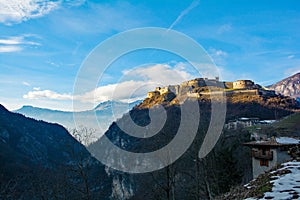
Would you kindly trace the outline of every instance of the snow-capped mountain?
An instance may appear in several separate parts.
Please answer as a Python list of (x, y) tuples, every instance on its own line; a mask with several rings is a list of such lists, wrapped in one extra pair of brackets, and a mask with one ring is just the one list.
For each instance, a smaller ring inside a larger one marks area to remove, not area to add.
[(287, 96), (289, 96), (300, 99), (300, 73), (297, 73), (274, 84), (268, 87), (271, 88), (269, 89), (275, 90), (277, 94), (281, 94)]

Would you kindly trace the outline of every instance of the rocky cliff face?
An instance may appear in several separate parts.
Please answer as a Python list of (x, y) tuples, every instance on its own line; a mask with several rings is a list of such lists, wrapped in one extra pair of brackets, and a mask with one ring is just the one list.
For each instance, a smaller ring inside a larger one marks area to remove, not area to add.
[(271, 88), (269, 89), (275, 90), (277, 94), (281, 94), (286, 96), (290, 96), (296, 98), (300, 98), (300, 73), (298, 73), (294, 75), (280, 81), (268, 87)]

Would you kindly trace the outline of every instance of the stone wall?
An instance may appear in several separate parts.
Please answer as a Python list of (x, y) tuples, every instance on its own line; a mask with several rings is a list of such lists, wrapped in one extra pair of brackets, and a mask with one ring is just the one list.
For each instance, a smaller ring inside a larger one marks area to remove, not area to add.
[(242, 90), (237, 90), (227, 91), (226, 94), (234, 94), (249, 95), (257, 95), (259, 94), (259, 90), (257, 89), (246, 89)]
[(234, 82), (233, 83), (233, 89), (250, 89), (254, 86), (254, 82), (250, 80), (238, 80)]
[(154, 90), (160, 93), (160, 95), (170, 92), (169, 91), (169, 90), (168, 86), (164, 86), (166, 87), (156, 87), (156, 90)]
[(152, 97), (157, 96), (161, 94), (157, 91), (152, 91), (147, 93), (147, 98), (154, 98)]
[(276, 95), (275, 91), (271, 90), (268, 90), (260, 89), (259, 92), (261, 95), (266, 96), (272, 96), (270, 97), (275, 96), (276, 96)]
[(224, 82), (224, 85), (226, 89), (232, 89), (233, 87), (233, 82)]

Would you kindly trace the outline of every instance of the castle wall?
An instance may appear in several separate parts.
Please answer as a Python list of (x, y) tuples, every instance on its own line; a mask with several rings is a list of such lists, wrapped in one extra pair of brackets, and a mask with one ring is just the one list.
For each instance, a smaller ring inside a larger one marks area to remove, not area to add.
[(226, 89), (232, 89), (233, 87), (233, 82), (224, 82), (224, 85)]
[(162, 89), (161, 87), (160, 93), (161, 95), (169, 92), (169, 88), (167, 87), (163, 87)]
[(188, 92), (187, 95), (188, 97), (193, 98), (198, 98), (201, 96), (199, 95), (201, 94), (197, 93)]
[(168, 87), (170, 92), (174, 93), (174, 94), (178, 95), (180, 91), (180, 86), (178, 85), (172, 85)]
[(261, 95), (268, 96), (276, 96), (276, 95), (275, 91), (271, 90), (268, 90), (260, 89), (259, 92)]
[(161, 94), (157, 91), (152, 91), (147, 93), (147, 98), (151, 98), (155, 96), (156, 96)]
[(233, 95), (237, 94), (246, 95), (257, 95), (259, 94), (259, 90), (257, 89), (249, 90), (245, 89), (243, 90), (237, 90), (227, 91), (226, 94), (230, 94)]
[(169, 92), (169, 90), (168, 86), (164, 87), (156, 87), (155, 91), (160, 93), (161, 95)]
[(231, 95), (255, 95), (274, 96), (275, 92), (274, 91), (266, 90), (262, 89), (259, 85), (254, 84), (254, 82), (250, 80), (238, 80), (234, 82), (220, 82), (217, 76), (216, 79), (200, 78), (199, 78), (181, 83), (183, 84), (177, 85), (171, 85), (164, 87), (156, 87), (155, 92), (158, 92), (156, 93), (148, 93), (148, 98), (150, 98), (156, 95), (163, 95), (168, 93), (172, 93), (176, 95), (182, 95), (186, 94), (191, 97), (194, 97), (204, 95), (211, 95), (211, 93), (201, 92), (200, 95), (191, 93), (195, 87), (196, 88), (207, 86), (212, 86), (221, 88), (226, 89), (233, 89), (235, 90), (226, 91), (226, 94), (230, 96)]
[(253, 87), (254, 86), (254, 82), (253, 82), (250, 80), (240, 80), (233, 82), (233, 88), (236, 89), (249, 89)]

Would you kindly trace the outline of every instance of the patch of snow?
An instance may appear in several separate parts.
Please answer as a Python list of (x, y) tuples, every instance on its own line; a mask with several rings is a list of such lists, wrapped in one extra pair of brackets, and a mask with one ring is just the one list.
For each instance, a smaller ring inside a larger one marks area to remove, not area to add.
[(271, 192), (266, 192), (263, 199), (268, 199), (268, 197), (275, 197), (272, 199), (292, 199), (294, 194), (295, 195), (299, 195), (300, 197), (300, 162), (292, 161), (290, 162), (284, 163), (282, 168), (276, 170), (277, 172), (282, 170), (287, 169), (291, 171), (291, 173), (285, 174), (281, 176), (275, 176), (279, 178), (270, 182), (274, 184)]
[(244, 185), (245, 188), (250, 189), (253, 187), (251, 186), (250, 185), (251, 181), (250, 183)]
[(242, 120), (249, 120), (249, 118), (243, 117), (238, 119)]
[(299, 140), (297, 139), (292, 138), (288, 137), (278, 137), (277, 139), (276, 137), (276, 142), (282, 144), (299, 144)]
[(260, 122), (262, 123), (271, 124), (277, 121), (275, 120), (261, 120)]
[(264, 140), (257, 140), (259, 141), (255, 141), (255, 143), (262, 143), (267, 141)]

